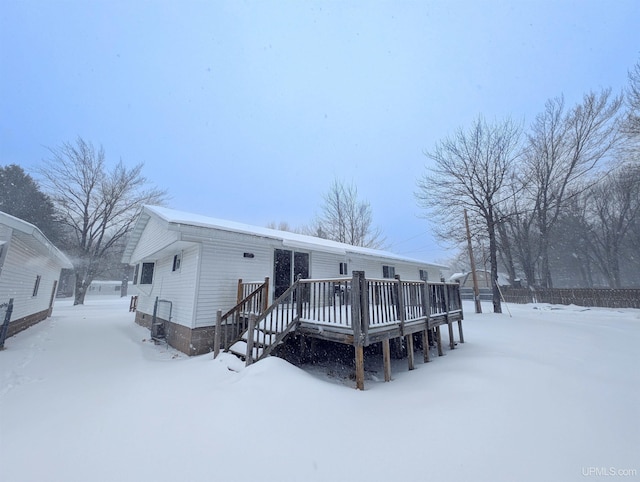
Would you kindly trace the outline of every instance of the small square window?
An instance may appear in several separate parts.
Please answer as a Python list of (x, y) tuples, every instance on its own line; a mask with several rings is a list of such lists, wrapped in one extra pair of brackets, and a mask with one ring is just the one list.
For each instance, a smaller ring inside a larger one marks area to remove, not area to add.
[(419, 272), (419, 279), (423, 281), (428, 281), (428, 271), (423, 269), (420, 269)]
[(395, 277), (395, 267), (391, 266), (383, 265), (383, 278), (388, 278), (390, 279)]
[(153, 280), (154, 268), (154, 263), (142, 263), (142, 266), (140, 278), (140, 284), (152, 284)]
[(339, 265), (341, 275), (347, 275), (348, 273), (348, 266), (346, 262), (341, 262)]

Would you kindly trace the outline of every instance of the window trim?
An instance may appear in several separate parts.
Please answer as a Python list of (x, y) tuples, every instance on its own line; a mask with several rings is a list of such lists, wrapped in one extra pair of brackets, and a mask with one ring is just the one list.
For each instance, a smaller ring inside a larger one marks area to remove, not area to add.
[(175, 254), (173, 258), (172, 268), (172, 272), (180, 272), (181, 270), (182, 252)]

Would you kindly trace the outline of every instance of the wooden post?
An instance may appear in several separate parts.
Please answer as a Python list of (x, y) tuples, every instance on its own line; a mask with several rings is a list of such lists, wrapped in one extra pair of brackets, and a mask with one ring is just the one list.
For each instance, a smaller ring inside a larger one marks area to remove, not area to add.
[(396, 283), (396, 303), (397, 313), (400, 323), (400, 331), (401, 335), (404, 335), (405, 315), (403, 293), (401, 280), (399, 275), (395, 275)]
[(266, 311), (269, 305), (269, 281), (270, 281), (269, 277), (265, 277), (265, 281), (263, 291), (263, 305), (262, 312)]
[(355, 353), (356, 375), (356, 388), (359, 390), (364, 390), (364, 360), (363, 345), (355, 345)]
[(462, 325), (462, 319), (461, 319), (459, 320), (458, 321), (458, 328), (460, 340), (460, 343), (464, 343), (464, 339)]
[(214, 336), (214, 360), (219, 355), (221, 342), (221, 334), (222, 310), (217, 310), (216, 318), (216, 322)]
[(426, 319), (426, 325), (428, 329), (428, 323), (430, 319), (431, 315), (430, 310), (431, 310), (430, 305), (430, 292), (427, 280), (425, 280), (422, 286), (422, 305), (423, 315)]
[(236, 303), (240, 303), (244, 297), (243, 294), (243, 290), (242, 279), (240, 279), (238, 280), (237, 291), (237, 299)]
[(446, 282), (443, 286), (444, 290), (445, 306), (445, 316), (447, 323), (448, 327), (449, 341), (449, 346), (452, 351), (455, 347), (455, 343), (453, 333), (453, 329), (452, 322), (449, 315), (450, 309), (449, 288)]
[(368, 288), (369, 286), (365, 276), (365, 272), (360, 272), (362, 273), (359, 279), (360, 286), (359, 290), (360, 298), (360, 311), (359, 309), (362, 337), (362, 339), (365, 346), (368, 346), (369, 342), (368, 334), (369, 332), (369, 292)]
[(246, 361), (246, 367), (253, 363), (254, 332), (256, 319), (255, 314), (251, 313), (249, 316), (248, 328), (247, 333), (247, 338)]
[(13, 308), (14, 298), (10, 298), (8, 303), (6, 304), (7, 308), (6, 308), (4, 320), (2, 320), (2, 325), (0, 325), (0, 350), (4, 350), (4, 344), (8, 330), (8, 327), (12, 316)]
[(424, 362), (426, 363), (430, 362), (429, 345), (429, 340), (428, 333), (429, 335), (429, 330), (428, 328), (422, 331), (423, 351)]
[(440, 325), (439, 324), (436, 328), (436, 339), (438, 351), (438, 356), (443, 356), (442, 342), (441, 335)]
[(354, 345), (362, 344), (361, 306), (362, 304), (361, 295), (361, 289), (360, 276), (364, 276), (364, 272), (357, 271), (353, 271), (353, 275), (351, 283), (351, 322), (354, 335)]
[(408, 361), (408, 369), (412, 371), (415, 367), (414, 358), (414, 350), (413, 335), (409, 334), (405, 336), (406, 340), (407, 347)]
[(386, 338), (382, 340), (383, 359), (384, 371), (384, 376), (385, 382), (391, 381), (391, 370), (390, 347), (389, 340), (390, 339)]
[(352, 326), (354, 333), (355, 367), (356, 369), (356, 388), (360, 390), (364, 390), (364, 354), (363, 350), (364, 338), (362, 326), (362, 310), (363, 306), (362, 293), (362, 289), (364, 276), (364, 272), (360, 271), (353, 271), (352, 284), (352, 305), (351, 303)]

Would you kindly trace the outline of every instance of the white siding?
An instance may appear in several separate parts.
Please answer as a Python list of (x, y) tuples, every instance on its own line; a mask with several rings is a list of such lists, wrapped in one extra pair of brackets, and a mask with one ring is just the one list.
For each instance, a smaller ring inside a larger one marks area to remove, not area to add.
[[(172, 306), (171, 317), (172, 322), (191, 328), (194, 326), (194, 310), (197, 281), (198, 265), (200, 257), (200, 250), (198, 244), (181, 251), (177, 249), (170, 254), (159, 259), (154, 260), (155, 264), (152, 284), (140, 284), (140, 274), (136, 287), (139, 293), (138, 310), (151, 315), (154, 309), (155, 298), (171, 301)], [(159, 307), (158, 316), (166, 319), (169, 313), (168, 304), (162, 303)], [(175, 254), (181, 254), (181, 265), (179, 270), (172, 271)]]
[[(8, 244), (3, 245), (6, 251), (4, 263), (0, 272), (0, 303), (8, 302), (9, 298), (14, 298), (14, 307), (11, 319), (14, 320), (49, 309), (54, 283), (59, 279), (61, 268), (54, 260), (36, 252), (15, 236), (13, 236)], [(37, 295), (33, 297), (33, 292), (37, 276), (41, 276), (39, 284)]]
[(142, 260), (152, 256), (163, 248), (177, 241), (179, 237), (179, 233), (175, 231), (171, 231), (167, 229), (168, 224), (152, 217), (148, 222), (131, 256), (132, 261)]
[[(196, 327), (215, 325), (216, 313), (218, 309), (225, 312), (236, 304), (237, 290), (237, 283), (240, 278), (245, 282), (262, 281), (267, 277), (273, 278), (273, 252), (276, 247), (283, 247), (277, 241), (236, 233), (218, 231), (211, 234), (212, 239), (203, 244), (202, 251), (202, 261), (198, 294), (198, 304), (196, 312)], [(244, 258), (244, 253), (252, 253), (254, 258)]]

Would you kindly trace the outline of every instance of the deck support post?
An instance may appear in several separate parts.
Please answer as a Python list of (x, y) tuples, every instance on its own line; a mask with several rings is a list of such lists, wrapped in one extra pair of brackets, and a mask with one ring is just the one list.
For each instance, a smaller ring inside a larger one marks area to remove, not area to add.
[(464, 343), (464, 339), (462, 325), (462, 319), (459, 319), (458, 322), (458, 329), (459, 333), (460, 343)]
[(221, 342), (221, 330), (222, 322), (221, 324), (222, 315), (222, 311), (217, 309), (216, 318), (216, 322), (214, 336), (214, 360), (219, 355)]
[(363, 345), (355, 345), (355, 357), (356, 379), (356, 388), (359, 390), (364, 390), (364, 360)]
[(389, 338), (382, 339), (383, 364), (384, 366), (384, 378), (385, 382), (391, 381), (391, 366), (390, 347)]
[(246, 361), (246, 367), (252, 364), (254, 360), (253, 357), (254, 339), (254, 335), (256, 320), (255, 314), (251, 313), (249, 316), (247, 335)]
[(426, 363), (430, 362), (429, 345), (429, 335), (428, 337), (429, 332), (428, 328), (424, 330), (423, 329), (422, 334), (423, 354), (424, 362)]
[(451, 320), (448, 320), (448, 327), (449, 341), (449, 345), (451, 350), (455, 349), (455, 344), (453, 328), (453, 324)]
[(436, 328), (436, 337), (438, 352), (438, 356), (443, 356), (442, 341), (440, 326), (439, 324)]
[(453, 331), (452, 321), (449, 315), (451, 310), (451, 306), (449, 296), (449, 289), (448, 285), (444, 282), (443, 287), (445, 306), (445, 317), (448, 327), (449, 341), (449, 345), (451, 350), (455, 349), (455, 342), (454, 338)]
[(405, 335), (405, 336), (407, 347), (408, 369), (411, 370), (415, 369), (414, 356), (414, 349), (413, 334), (407, 334), (409, 335)]

